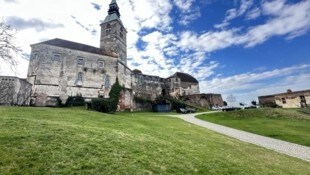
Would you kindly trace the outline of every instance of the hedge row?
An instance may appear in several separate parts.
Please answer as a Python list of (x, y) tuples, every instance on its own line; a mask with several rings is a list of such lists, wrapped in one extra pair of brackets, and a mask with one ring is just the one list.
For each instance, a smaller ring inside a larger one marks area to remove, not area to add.
[(113, 84), (109, 93), (110, 98), (108, 99), (102, 99), (98, 98), (96, 99), (92, 99), (91, 104), (91, 108), (97, 111), (107, 113), (111, 113), (116, 112), (119, 100), (121, 89), (122, 91), (122, 88), (119, 83), (118, 78), (116, 78), (116, 82)]

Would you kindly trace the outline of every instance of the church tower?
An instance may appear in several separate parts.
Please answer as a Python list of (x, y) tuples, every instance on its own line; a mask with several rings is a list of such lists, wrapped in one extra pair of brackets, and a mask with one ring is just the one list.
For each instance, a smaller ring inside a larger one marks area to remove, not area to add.
[(116, 53), (118, 56), (120, 61), (127, 65), (127, 49), (126, 38), (127, 32), (120, 18), (120, 14), (118, 5), (117, 4), (116, 0), (112, 0), (109, 6), (108, 14), (107, 16), (100, 26), (101, 26), (100, 48), (104, 49), (108, 51)]

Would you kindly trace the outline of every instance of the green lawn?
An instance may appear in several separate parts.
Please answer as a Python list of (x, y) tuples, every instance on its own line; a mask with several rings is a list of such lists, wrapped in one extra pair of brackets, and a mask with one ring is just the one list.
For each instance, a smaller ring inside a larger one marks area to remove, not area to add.
[(275, 109), (267, 108), (265, 109), (256, 109), (236, 111), (208, 114), (197, 116), (197, 118), (219, 124), (238, 129), (270, 137), (287, 141), (307, 146), (310, 146), (310, 110), (302, 109)]
[(176, 118), (160, 116), (152, 113), (123, 113), (112, 115), (98, 113), (78, 108), (64, 108), (60, 109), (44, 108), (26, 108), (0, 107), (0, 174), (132, 174), (242, 174), (246, 175), (253, 174), (300, 174), (305, 175), (310, 173), (310, 163), (227, 137), (187, 123)]

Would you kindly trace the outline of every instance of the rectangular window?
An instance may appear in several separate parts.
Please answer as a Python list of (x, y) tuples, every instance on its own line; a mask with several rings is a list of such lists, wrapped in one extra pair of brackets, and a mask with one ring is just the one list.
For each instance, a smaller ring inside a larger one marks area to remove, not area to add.
[(52, 60), (53, 61), (60, 61), (61, 57), (61, 55), (57, 53), (53, 53)]
[(77, 62), (78, 66), (84, 66), (84, 58), (78, 57)]
[(110, 88), (110, 76), (108, 75), (106, 75), (105, 80), (105, 88)]
[(284, 98), (282, 98), (282, 103), (285, 104), (286, 104), (286, 99)]
[(106, 34), (110, 34), (111, 33), (111, 29), (109, 28), (107, 29), (106, 30)]
[(78, 75), (77, 80), (78, 82), (82, 82), (83, 78), (83, 76), (81, 72), (79, 72)]
[(33, 59), (38, 59), (38, 53), (37, 52), (33, 54)]
[(104, 68), (104, 61), (98, 61), (98, 68)]
[(76, 85), (78, 86), (82, 86), (83, 76), (82, 72), (79, 72), (77, 75), (77, 80)]

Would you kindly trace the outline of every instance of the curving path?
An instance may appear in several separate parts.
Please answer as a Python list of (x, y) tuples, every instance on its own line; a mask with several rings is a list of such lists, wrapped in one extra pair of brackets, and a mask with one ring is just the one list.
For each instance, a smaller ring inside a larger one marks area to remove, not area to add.
[(291, 156), (308, 161), (310, 161), (310, 147), (300, 145), (284, 141), (271, 138), (251, 133), (235, 129), (220, 125), (212, 123), (195, 118), (196, 115), (210, 113), (215, 113), (213, 112), (203, 112), (205, 113), (192, 114), (174, 115), (170, 115), (173, 117), (177, 117), (187, 122), (194, 124), (225, 135), (235, 138), (239, 140), (257, 145), (269, 149)]

